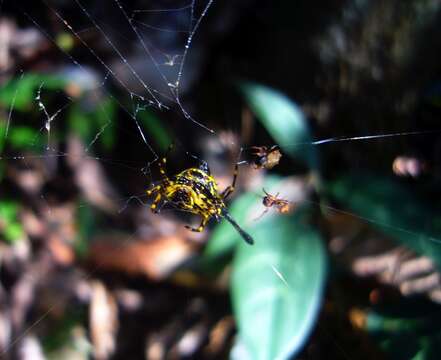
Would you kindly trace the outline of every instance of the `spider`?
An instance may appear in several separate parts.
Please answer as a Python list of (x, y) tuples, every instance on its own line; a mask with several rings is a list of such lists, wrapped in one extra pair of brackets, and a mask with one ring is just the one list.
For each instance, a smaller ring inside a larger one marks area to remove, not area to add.
[(255, 168), (260, 169), (260, 168), (271, 169), (278, 164), (282, 155), (278, 145), (274, 145), (269, 148), (265, 146), (260, 147), (256, 146), (251, 147), (251, 153), (255, 158), (253, 162)]
[(232, 184), (227, 187), (222, 193), (218, 192), (217, 184), (215, 180), (211, 175), (207, 162), (199, 159), (200, 163), (198, 168), (195, 167), (187, 169), (169, 178), (166, 172), (167, 155), (159, 161), (159, 171), (162, 178), (161, 182), (147, 191), (147, 196), (155, 195), (154, 199), (150, 207), (154, 213), (158, 213), (158, 206), (162, 200), (171, 203), (180, 209), (195, 214), (199, 215), (203, 218), (198, 228), (193, 228), (187, 225), (185, 227), (195, 232), (201, 232), (213, 216), (218, 222), (221, 218), (225, 218), (238, 232), (245, 241), (249, 244), (254, 244), (253, 238), (241, 228), (228, 212), (225, 203), (226, 198), (234, 191), (238, 172), (238, 164), (235, 165)]
[(278, 212), (282, 214), (286, 214), (290, 212), (293, 208), (293, 204), (289, 201), (284, 199), (278, 198), (279, 194), (278, 192), (275, 196), (270, 194), (263, 189), (262, 189), (265, 194), (263, 198), (262, 202), (265, 207), (265, 209), (262, 214), (258, 217), (257, 216), (256, 220), (259, 219), (268, 212), (271, 207), (274, 207), (277, 211)]

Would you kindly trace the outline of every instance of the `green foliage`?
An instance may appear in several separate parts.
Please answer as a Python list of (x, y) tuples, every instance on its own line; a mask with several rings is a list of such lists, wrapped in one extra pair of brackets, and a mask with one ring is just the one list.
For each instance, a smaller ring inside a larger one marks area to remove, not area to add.
[(326, 187), (329, 195), (349, 209), (355, 215), (368, 222), (379, 230), (421, 254), (429, 256), (441, 266), (441, 228), (434, 220), (438, 216), (418, 199), (412, 189), (408, 189), (396, 181), (368, 174), (361, 175), (350, 175), (344, 176), (330, 184)]
[(266, 86), (250, 83), (244, 83), (240, 87), (251, 109), (284, 152), (296, 159), (302, 161), (311, 170), (318, 172), (319, 168), (319, 159), (316, 147), (311, 145), (312, 138), (306, 118), (300, 108), (291, 100), (283, 94)]
[(90, 143), (99, 135), (97, 139), (103, 146), (104, 148), (108, 150), (112, 148), (116, 139), (115, 126), (113, 126), (113, 121), (115, 120), (116, 110), (116, 102), (110, 98), (99, 99), (99, 102), (91, 108), (87, 108), (83, 103), (79, 102), (72, 105), (68, 114), (68, 123), (71, 130), (80, 136), (83, 141), (88, 144)]
[(0, 226), (1, 232), (3, 239), (9, 243), (13, 243), (18, 240), (24, 236), (24, 232), (18, 218), (18, 213), (19, 207), (17, 203), (12, 201), (6, 200), (0, 200)]
[[(213, 272), (233, 256), (233, 272), (231, 286), (233, 305), (242, 340), (246, 346), (251, 358), (262, 359), (286, 358), (296, 353), (304, 343), (315, 321), (320, 304), (326, 275), (326, 257), (320, 234), (309, 224), (310, 212), (298, 210), (293, 217), (269, 213), (258, 221), (254, 218), (264, 209), (260, 198), (254, 194), (246, 193), (237, 198), (229, 208), (232, 215), (254, 238), (256, 244), (252, 246), (245, 243), (238, 233), (225, 220), (216, 227), (202, 257), (205, 268)], [(281, 178), (268, 176), (264, 186), (270, 193), (280, 184)]]
[(30, 127), (26, 126), (15, 126), (10, 129), (7, 140), (13, 149), (18, 150), (41, 149), (43, 148), (44, 142), (41, 133)]
[(383, 350), (394, 360), (415, 359), (427, 360), (438, 359), (441, 348), (441, 333), (439, 330), (439, 324), (441, 320), (441, 313), (438, 307), (431, 304), (426, 300), (420, 298), (408, 300), (403, 299), (391, 305), (369, 311), (366, 315), (366, 331), (373, 336)]
[(6, 119), (0, 119), (0, 153), (2, 152), (5, 144), (6, 123)]
[[(311, 212), (307, 209), (299, 210), (292, 216), (270, 213), (258, 221), (254, 219), (264, 210), (261, 197), (251, 192), (240, 196), (229, 206), (230, 212), (237, 221), (255, 239), (255, 245), (251, 246), (245, 243), (238, 233), (226, 222), (220, 223), (215, 229), (202, 257), (204, 266), (214, 273), (233, 256), (233, 265), (231, 287), (233, 307), (239, 329), (240, 340), (246, 347), (249, 358), (258, 359), (290, 358), (298, 352), (306, 340), (314, 324), (321, 303), (326, 274), (326, 256), (320, 233), (311, 223)], [(255, 84), (242, 84), (241, 89), (252, 110), (283, 151), (308, 166), (311, 171), (317, 172), (319, 168), (318, 154), (314, 146), (307, 146), (312, 140), (306, 119), (296, 104), (280, 93), (267, 87)], [(263, 187), (271, 193), (281, 183), (281, 178), (267, 175)]]
[(308, 224), (307, 211), (298, 210), (294, 216), (274, 216), (266, 219), (255, 226), (252, 232), (256, 242), (255, 246), (240, 245), (235, 255), (232, 278), (232, 298), (238, 324), (240, 337), (253, 359), (287, 359), (297, 353), (306, 340), (314, 324), (321, 302), (326, 272), (325, 252), (319, 232)]
[[(231, 256), (238, 243), (237, 232), (227, 221), (222, 221), (214, 230), (209, 242), (204, 250), (203, 257), (207, 262), (230, 254)], [(254, 224), (254, 220), (250, 218), (249, 209), (263, 208), (261, 197), (253, 193), (245, 193), (239, 197), (229, 206), (229, 210), (239, 224), (245, 229)], [(281, 178), (276, 176), (266, 176), (264, 186), (267, 189), (271, 189), (281, 181)]]
[(140, 120), (144, 127), (147, 131), (152, 137), (163, 152), (167, 149), (170, 143), (172, 143), (172, 139), (169, 132), (158, 117), (155, 116), (152, 112), (147, 110), (143, 110), (138, 113)]
[(53, 354), (56, 355), (58, 350), (64, 347), (72, 344), (72, 333), (74, 328), (86, 322), (87, 316), (87, 312), (80, 308), (81, 309), (75, 309), (75, 311), (66, 312), (64, 316), (58, 319), (51, 324), (52, 325), (49, 329), (49, 333), (43, 338), (43, 347), (45, 352), (49, 357), (54, 358), (58, 357), (52, 357)]
[[(3, 151), (7, 145), (13, 150), (31, 150), (39, 152), (44, 149), (45, 139), (41, 132), (33, 125), (19, 125), (14, 123), (13, 111), (25, 112), (27, 116), (31, 116), (39, 111), (37, 107), (35, 98), (40, 87), (45, 90), (62, 90), (65, 85), (65, 81), (56, 76), (34, 73), (28, 73), (12, 80), (0, 89), (0, 103), (7, 113), (11, 111), (11, 119), (2, 118), (0, 122), (0, 151)], [(9, 126), (8, 132), (6, 137), (7, 121), (11, 121), (12, 126)]]
[(35, 97), (39, 87), (43, 86), (44, 89), (51, 90), (59, 90), (64, 88), (65, 82), (59, 77), (50, 75), (35, 73), (28, 73), (17, 78), (12, 79), (11, 81), (0, 89), (0, 102), (6, 109), (12, 107), (12, 109), (23, 112), (32, 110), (34, 105)]

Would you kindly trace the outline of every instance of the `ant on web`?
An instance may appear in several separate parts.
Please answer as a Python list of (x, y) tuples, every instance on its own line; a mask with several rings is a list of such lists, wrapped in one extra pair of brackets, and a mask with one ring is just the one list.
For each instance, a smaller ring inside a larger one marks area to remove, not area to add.
[(295, 205), (288, 200), (278, 197), (280, 193), (273, 195), (269, 193), (264, 189), (262, 189), (265, 194), (262, 200), (262, 204), (266, 207), (262, 214), (258, 216), (255, 220), (259, 220), (261, 218), (273, 207), (278, 213), (283, 214), (287, 214), (293, 211)]

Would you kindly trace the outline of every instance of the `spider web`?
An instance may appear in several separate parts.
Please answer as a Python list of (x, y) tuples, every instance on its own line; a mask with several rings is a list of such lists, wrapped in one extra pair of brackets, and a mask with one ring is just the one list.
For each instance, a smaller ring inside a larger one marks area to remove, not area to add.
[[(84, 1), (74, 0), (78, 13), (83, 14), (81, 19), (69, 19), (69, 15), (54, 3), (44, 0), (40, 3), (50, 15), (59, 32), (65, 32), (76, 45), (83, 48), (90, 55), (87, 60), (77, 58), (75, 51), (71, 53), (61, 47), (54, 34), (38, 16), (35, 9), (19, 7), (19, 11), (28, 24), (37, 29), (42, 37), (40, 41), (57, 50), (66, 61), (64, 76), (69, 73), (81, 81), (86, 79), (86, 98), (96, 98), (105, 120), (96, 132), (83, 147), (81, 159), (91, 159), (136, 172), (143, 176), (150, 171), (150, 165), (158, 160), (158, 155), (149, 136), (139, 120), (140, 114), (146, 111), (167, 112), (171, 110), (186, 121), (188, 126), (198, 127), (209, 133), (214, 134), (213, 130), (194, 118), (185, 107), (181, 99), (183, 86), (186, 82), (185, 67), (188, 55), (197, 32), (213, 2), (209, 0), (205, 2), (186, 1), (173, 8), (128, 8), (119, 0), (112, 1), (113, 10), (117, 15), (122, 29), (117, 29), (99, 18), (98, 9), (89, 9)], [(55, 101), (51, 101), (53, 90), (42, 80), (35, 92), (34, 103), (41, 117), (42, 124), (37, 135), (28, 145), (42, 155), (31, 155), (24, 153), (9, 154), (3, 153), (0, 159), (4, 161), (20, 161), (26, 166), (34, 157), (46, 160), (62, 158), (71, 158), (73, 154), (59, 149), (59, 137), (53, 130), (62, 126), (59, 121), (80, 99), (63, 94)], [(131, 159), (111, 159), (97, 155), (98, 145), (112, 127), (116, 127), (132, 139), (143, 142), (147, 154), (141, 155), (142, 160), (134, 163)], [(115, 123), (99, 100), (104, 96), (109, 97), (133, 124)], [(16, 100), (20, 95), (20, 87), (16, 86), (10, 103), (4, 135), (6, 141), (11, 135), (11, 129), (16, 125)], [(4, 350), (4, 354), (36, 328), (51, 312), (57, 304), (51, 306), (21, 333), (11, 339), (11, 343)], [(139, 199), (138, 195), (120, 199), (122, 206), (117, 212), (123, 212), (131, 198)], [(51, 216), (51, 205), (43, 194), (40, 199), (47, 205), (47, 215)], [(176, 23), (176, 28), (162, 27), (161, 22)], [(19, 83), (25, 78), (28, 72), (20, 71)], [(136, 44), (135, 49), (131, 49), (123, 42)], [(118, 89), (109, 90), (111, 81)], [(86, 274), (86, 279), (90, 279), (95, 271)]]
[[(140, 120), (140, 115), (146, 111), (164, 114), (171, 112), (185, 120), (185, 128), (201, 129), (214, 136), (219, 136), (210, 126), (192, 114), (183, 101), (184, 94), (195, 80), (186, 76), (189, 59), (198, 35), (203, 27), (205, 18), (215, 4), (214, 0), (176, 2), (169, 8), (160, 3), (159, 7), (130, 7), (118, 0), (111, 1), (111, 5), (123, 29), (118, 29), (100, 18), (99, 10), (88, 8), (85, 1), (73, 0), (82, 19), (70, 19), (69, 14), (52, 2), (42, 0), (41, 4), (49, 12), (56, 27), (66, 32), (78, 47), (84, 48), (89, 55), (87, 61), (73, 52), (64, 50), (46, 24), (40, 20), (33, 9), (19, 8), (28, 25), (32, 25), (61, 55), (71, 66), (75, 76), (95, 74), (95, 85), (87, 91), (99, 98), (104, 94), (115, 102), (120, 111), (124, 113), (132, 123), (115, 124), (101, 103), (98, 105), (106, 120), (83, 147), (84, 153), (81, 157), (95, 160), (142, 174), (151, 174), (150, 166), (160, 158), (151, 137)], [(45, 83), (41, 82), (35, 94), (35, 102), (42, 119), (39, 135), (45, 136), (43, 153), (39, 155), (15, 154), (11, 156), (3, 153), (0, 159), (10, 161), (27, 161), (34, 157), (46, 159), (72, 157), (70, 152), (61, 151), (53, 134), (55, 127), (60, 126), (60, 117), (81, 100), (64, 94), (60, 104), (44, 100), (47, 92)], [(143, 142), (146, 150), (142, 160), (106, 158), (95, 153), (99, 143), (113, 126), (126, 133), (126, 139)], [(317, 146), (331, 143), (363, 141), (435, 134), (436, 130), (389, 132), (345, 137), (341, 136), (317, 140), (306, 144), (282, 144), (291, 147), (306, 145)], [(7, 122), (4, 137), (8, 138), (10, 131), (15, 125), (14, 107), (18, 94), (18, 87), (13, 94), (11, 105), (7, 113)], [(51, 312), (52, 307), (11, 342), (11, 347), (34, 329)], [(124, 211), (130, 199), (141, 199), (136, 195), (121, 199), (122, 205), (117, 211)], [(283, 275), (274, 267), (275, 274), (285, 283)], [(137, 44), (134, 49), (127, 49), (125, 42)], [(26, 72), (21, 70), (18, 81), (23, 80)], [(101, 70), (94, 73), (91, 68)], [(405, 228), (396, 230), (408, 232)], [(39, 148), (36, 140), (34, 147)], [(170, 28), (170, 22), (176, 26)], [(90, 272), (88, 278), (94, 275)]]

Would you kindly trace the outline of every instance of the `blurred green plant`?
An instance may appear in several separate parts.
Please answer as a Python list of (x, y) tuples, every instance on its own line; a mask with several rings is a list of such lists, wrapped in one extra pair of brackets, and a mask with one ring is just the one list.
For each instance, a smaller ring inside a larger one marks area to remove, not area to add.
[(165, 152), (169, 145), (173, 142), (168, 129), (163, 125), (161, 121), (152, 111), (146, 109), (138, 112), (139, 117), (140, 121), (144, 127), (154, 140), (160, 148), (162, 152)]
[(415, 299), (402, 299), (392, 304), (368, 310), (364, 315), (364, 330), (372, 336), (378, 343), (380, 347), (388, 354), (389, 358), (396, 360), (415, 359), (435, 360), (439, 358), (439, 352), (441, 349), (441, 333), (439, 329), (439, 324), (441, 320), (441, 313), (439, 307), (429, 303), (427, 299), (417, 298)]
[[(284, 359), (291, 358), (300, 351), (315, 323), (322, 299), (327, 270), (326, 253), (320, 232), (314, 224), (314, 211), (310, 208), (298, 209), (294, 215), (284, 216), (276, 214), (266, 216), (257, 222), (253, 220), (258, 212), (262, 210), (262, 199), (254, 194), (248, 192), (238, 197), (229, 207), (231, 214), (255, 239), (255, 246), (246, 245), (235, 230), (225, 222), (221, 222), (215, 229), (202, 255), (202, 263), (209, 274), (219, 272), (225, 265), (232, 262), (232, 277), (230, 286), (234, 311), (239, 330), (239, 342), (245, 347), (248, 359)], [(312, 140), (306, 119), (296, 104), (281, 93), (261, 85), (247, 83), (240, 86), (248, 103), (261, 122), (284, 152), (307, 165), (311, 172), (319, 172), (319, 159), (315, 147), (307, 146)], [(283, 182), (280, 177), (266, 176), (263, 186), (270, 193)]]
[(0, 232), (5, 241), (11, 244), (20, 239), (24, 237), (24, 232), (22, 226), (18, 217), (19, 207), (18, 203), (10, 200), (6, 200), (2, 199), (0, 202)]
[(306, 117), (298, 106), (286, 96), (280, 92), (265, 86), (259, 84), (249, 83), (241, 83), (240, 88), (248, 104), (259, 120), (283, 151), (294, 159), (303, 162), (310, 170), (318, 173), (320, 169), (320, 165), (319, 156), (315, 146), (311, 144), (313, 140)]
[(374, 227), (396, 240), (397, 242), (433, 259), (441, 266), (441, 231), (440, 224), (435, 222), (437, 215), (433, 210), (423, 204), (414, 191), (395, 180), (381, 177), (366, 173), (367, 174), (348, 174), (328, 184), (326, 188), (331, 198), (343, 205), (354, 215), (369, 223)]
[(84, 143), (89, 144), (96, 140), (101, 144), (105, 150), (111, 150), (115, 144), (116, 138), (116, 133), (114, 123), (113, 123), (116, 117), (116, 104), (114, 100), (110, 98), (104, 98), (96, 101), (96, 103), (92, 106), (87, 106), (82, 102), (77, 102), (71, 105), (67, 118), (70, 130), (81, 138)]
[(35, 99), (37, 92), (40, 87), (45, 90), (56, 91), (63, 90), (67, 83), (60, 77), (51, 75), (35, 73), (30, 72), (19, 77), (14, 78), (5, 85), (0, 88), (0, 103), (4, 108), (22, 112), (31, 112), (37, 110)]
[(78, 225), (78, 229), (77, 236), (74, 243), (74, 248), (77, 258), (84, 258), (87, 253), (90, 243), (90, 241), (96, 233), (96, 215), (91, 207), (87, 204), (77, 205), (76, 212), (76, 217)]
[[(239, 236), (226, 224), (222, 223), (217, 226), (205, 250), (203, 258), (213, 274), (232, 261), (233, 266), (231, 285), (232, 301), (239, 329), (239, 343), (245, 347), (248, 358), (258, 359), (293, 358), (307, 338), (314, 323), (321, 303), (326, 275), (326, 257), (322, 239), (311, 209), (297, 209), (293, 216), (269, 216), (255, 223), (250, 223), (250, 215), (262, 200), (251, 194), (243, 194), (230, 205), (231, 213), (255, 238), (256, 244), (252, 247), (243, 244)], [(322, 183), (318, 194), (322, 201), (336, 201), (352, 214), (393, 238), (399, 243), (433, 259), (441, 266), (441, 244), (439, 224), (434, 221), (437, 217), (435, 212), (423, 204), (412, 191), (396, 181), (369, 174), (344, 175), (334, 181)], [(318, 174), (320, 169), (319, 155), (316, 147), (311, 146), (312, 138), (306, 119), (298, 107), (284, 95), (277, 91), (258, 84), (246, 83), (239, 86), (251, 109), (284, 153), (306, 165), (312, 174)], [(389, 336), (381, 342), (383, 348), (389, 352), (398, 338), (405, 338), (413, 327), (425, 328), (428, 322), (425, 313), (422, 320), (393, 320), (371, 315), (369, 322), (370, 329), (382, 327), (394, 330), (394, 336)], [(420, 358), (428, 359), (429, 348), (433, 348), (434, 338), (424, 333), (415, 342), (411, 352), (402, 352)], [(264, 187), (270, 191), (282, 179), (267, 175)], [(440, 322), (432, 321), (430, 326)]]
[(325, 252), (320, 234), (309, 222), (307, 209), (299, 210), (291, 217), (279, 216), (269, 217), (255, 226), (253, 232), (257, 246), (251, 248), (241, 243), (235, 254), (231, 285), (233, 305), (238, 323), (240, 336), (253, 359), (286, 359), (298, 352), (308, 337), (315, 322), (321, 304), (326, 270)]
[(75, 334), (75, 330), (78, 331), (82, 329), (82, 324), (87, 323), (87, 311), (83, 308), (79, 308), (72, 312), (66, 311), (63, 316), (57, 319), (52, 319), (51, 327), (48, 328), (48, 333), (43, 337), (42, 342), (43, 348), (49, 359), (60, 359), (60, 356), (66, 356), (66, 353), (69, 348), (74, 348), (76, 353), (83, 353), (85, 359), (91, 352), (91, 346), (86, 343), (79, 348), (75, 337), (78, 337), (78, 334)]

